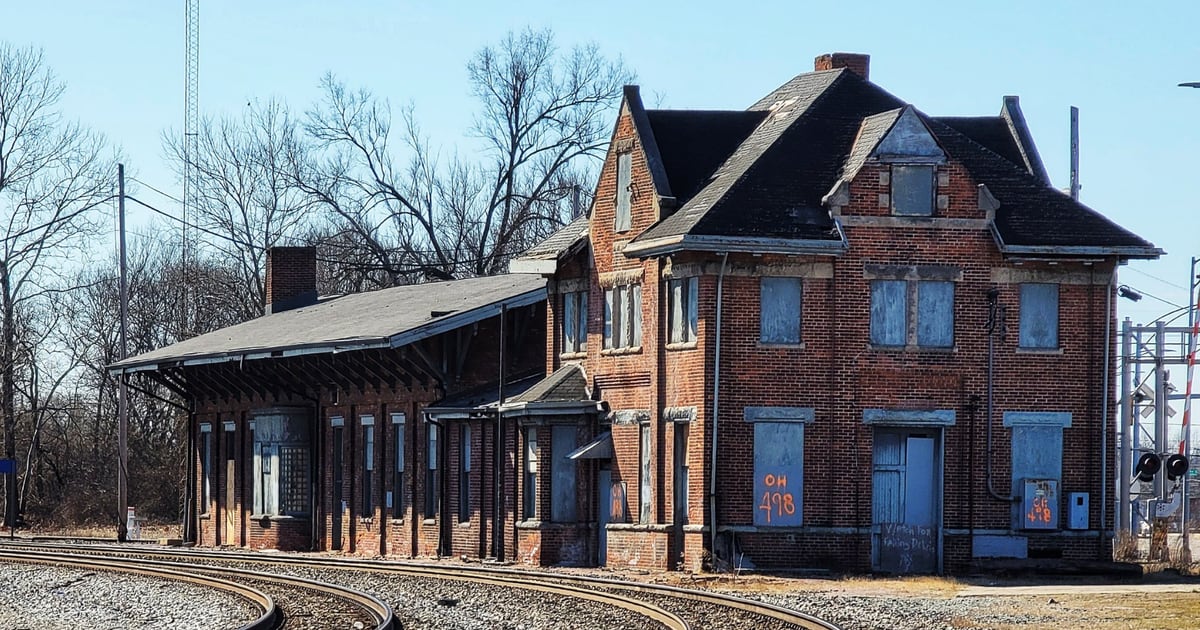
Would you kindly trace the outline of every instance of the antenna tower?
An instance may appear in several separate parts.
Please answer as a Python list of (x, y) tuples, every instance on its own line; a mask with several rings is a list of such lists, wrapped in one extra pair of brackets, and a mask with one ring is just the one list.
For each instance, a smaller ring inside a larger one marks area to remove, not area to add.
[(189, 292), (190, 288), (188, 227), (189, 211), (194, 211), (199, 197), (199, 176), (196, 166), (199, 116), (198, 111), (199, 20), (199, 0), (185, 0), (185, 35), (186, 39), (185, 62), (185, 102), (184, 125), (184, 183), (182, 217), (182, 251), (183, 297), (181, 304), (182, 314), (182, 337), (190, 336), (189, 307)]

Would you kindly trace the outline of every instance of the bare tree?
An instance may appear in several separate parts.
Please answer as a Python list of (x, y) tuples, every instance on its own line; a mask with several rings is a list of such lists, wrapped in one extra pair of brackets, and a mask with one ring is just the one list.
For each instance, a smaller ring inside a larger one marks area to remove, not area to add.
[(239, 299), (238, 314), (242, 320), (261, 315), (265, 297), (264, 272), (266, 249), (293, 235), (305, 220), (305, 212), (313, 200), (293, 185), (289, 165), (302, 159), (304, 145), (298, 137), (297, 126), (285, 106), (274, 100), (261, 105), (249, 104), (243, 117), (206, 120), (201, 124), (197, 141), (197, 155), (187, 156), (181, 135), (168, 135), (164, 138), (168, 154), (180, 174), (188, 167), (196, 168), (199, 178), (200, 197), (194, 221), (208, 232), (203, 238), (207, 248), (232, 264), (236, 270), (236, 286), (230, 287)]
[[(479, 51), (468, 66), (472, 94), (479, 100), (480, 110), (470, 130), (483, 144), (476, 162), (454, 155), (444, 159), (421, 133), (411, 107), (402, 111), (400, 137), (407, 159), (398, 159), (388, 141), (393, 138), (390, 108), (366, 90), (350, 90), (330, 75), (323, 80), (324, 100), (308, 114), (305, 127), (322, 156), (295, 166), (296, 181), (330, 212), (334, 245), (362, 247), (337, 259), (351, 261), (383, 287), (418, 280), (423, 276), (442, 278), (492, 274), (501, 270), (510, 258), (570, 218), (573, 194), (591, 177), (608, 137), (607, 119), (632, 75), (621, 62), (604, 59), (595, 46), (578, 47), (561, 55), (550, 32), (526, 30)], [(362, 264), (363, 252), (371, 262)]]
[[(103, 139), (74, 122), (64, 120), (56, 107), (65, 87), (44, 64), (41, 52), (31, 48), (18, 48), (0, 41), (0, 221), (0, 348), (0, 413), (3, 417), (5, 458), (15, 459), (17, 410), (15, 397), (19, 312), (40, 298), (64, 289), (59, 271), (68, 268), (68, 257), (96, 227), (91, 210), (109, 197), (114, 161), (106, 157)], [(6, 478), (7, 505), (16, 506), (16, 479), (11, 475)], [(5, 523), (11, 526), (15, 519), (12, 508), (6, 510)]]

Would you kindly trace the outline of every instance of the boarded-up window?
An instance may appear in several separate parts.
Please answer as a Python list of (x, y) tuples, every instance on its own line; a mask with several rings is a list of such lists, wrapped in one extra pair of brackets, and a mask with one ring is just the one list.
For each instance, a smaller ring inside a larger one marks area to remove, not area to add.
[(561, 318), (561, 323), (563, 343), (563, 352), (568, 353), (584, 352), (587, 348), (587, 328), (588, 296), (587, 292), (573, 292), (562, 295), (563, 307)]
[(605, 293), (605, 315), (604, 348), (624, 348), (640, 346), (642, 333), (641, 289), (640, 285), (624, 285), (607, 289)]
[(628, 231), (631, 227), (631, 201), (632, 197), (631, 178), (631, 153), (625, 152), (618, 154), (618, 163), (615, 220), (614, 230), (618, 232)]
[(1059, 286), (1055, 284), (1030, 284), (1020, 285), (1020, 319), (1019, 346), (1023, 348), (1054, 349), (1058, 348), (1059, 308)]
[(799, 344), (801, 340), (801, 316), (802, 282), (800, 278), (765, 277), (760, 279), (760, 340), (764, 343), (789, 344)]
[(281, 445), (278, 451), (280, 474), (279, 513), (292, 515), (309, 513), (308, 448), (299, 446)]
[(753, 523), (758, 526), (798, 526), (802, 524), (804, 424), (797, 422), (755, 422), (754, 427), (754, 493), (756, 505)]
[(459, 477), (458, 500), (458, 522), (466, 522), (470, 520), (471, 513), (470, 508), (471, 436), (471, 427), (465, 423), (460, 425), (459, 446)]
[(944, 281), (874, 280), (871, 284), (871, 343), (880, 346), (952, 347), (954, 342), (954, 282)]
[(953, 282), (923, 281), (917, 283), (918, 308), (917, 321), (917, 345), (929, 347), (951, 347), (953, 343), (953, 333), (954, 317), (953, 313), (954, 297), (954, 287)]
[(551, 519), (556, 522), (574, 522), (576, 518), (576, 502), (575, 498), (576, 482), (575, 461), (566, 457), (577, 447), (576, 430), (575, 426), (553, 426), (551, 437), (552, 441), (551, 500)]
[(405, 477), (405, 441), (406, 415), (402, 413), (392, 413), (391, 418), (393, 429), (393, 439), (395, 447), (395, 461), (393, 487), (392, 516), (397, 519), (403, 517), (406, 500)]
[(362, 506), (361, 517), (370, 519), (374, 514), (374, 486), (373, 482), (375, 445), (374, 420), (372, 416), (363, 416), (360, 420), (363, 429), (362, 472)]
[(536, 427), (528, 427), (526, 433), (524, 491), (523, 514), (525, 519), (530, 520), (536, 519), (537, 496), (538, 490), (537, 486), (538, 460), (538, 433)]
[(902, 346), (906, 344), (907, 328), (907, 282), (900, 280), (876, 280), (871, 283), (870, 339), (872, 344), (884, 346)]
[(211, 425), (204, 424), (200, 428), (199, 452), (200, 472), (200, 514), (207, 514), (210, 510), (212, 466), (212, 440)]
[(426, 518), (434, 518), (437, 513), (437, 507), (440, 497), (440, 476), (438, 472), (438, 425), (426, 422), (427, 432), (427, 464), (424, 513)]
[(310, 512), (310, 456), (308, 443), (309, 425), (307, 416), (270, 413), (255, 416), (253, 445), (254, 463), (254, 503), (256, 515), (302, 515)]
[(674, 471), (675, 477), (674, 481), (675, 519), (675, 524), (684, 524), (688, 522), (689, 502), (689, 489), (690, 469), (688, 458), (689, 424), (685, 422), (677, 422), (673, 424), (674, 434), (674, 454), (675, 464)]
[(898, 215), (919, 216), (929, 216), (933, 213), (934, 199), (934, 166), (900, 165), (894, 165), (891, 170), (891, 196), (893, 213)]
[(667, 284), (668, 306), (668, 343), (677, 343), (694, 342), (697, 336), (698, 310), (698, 277), (670, 279)]
[(651, 482), (651, 428), (648, 423), (640, 425), (639, 448), (640, 457), (639, 476), (639, 523), (649, 523), (651, 518), (651, 501), (652, 497)]

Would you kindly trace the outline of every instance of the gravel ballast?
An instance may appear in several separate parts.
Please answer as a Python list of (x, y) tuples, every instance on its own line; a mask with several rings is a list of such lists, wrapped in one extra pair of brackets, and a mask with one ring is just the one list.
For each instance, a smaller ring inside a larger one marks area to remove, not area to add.
[(256, 618), (260, 614), (250, 603), (230, 594), (191, 584), (135, 575), (60, 568), (43, 565), (5, 563), (0, 566), (0, 628), (73, 629), (137, 629), (146, 628), (205, 629), (238, 627)]

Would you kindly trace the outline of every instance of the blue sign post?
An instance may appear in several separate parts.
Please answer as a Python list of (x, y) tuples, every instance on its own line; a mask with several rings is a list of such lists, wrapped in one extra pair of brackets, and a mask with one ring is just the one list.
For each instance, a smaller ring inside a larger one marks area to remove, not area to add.
[(14, 474), (16, 471), (16, 461), (13, 459), (0, 459), (0, 474)]

